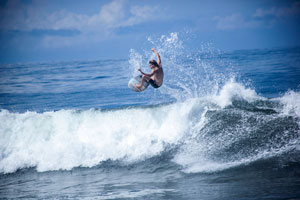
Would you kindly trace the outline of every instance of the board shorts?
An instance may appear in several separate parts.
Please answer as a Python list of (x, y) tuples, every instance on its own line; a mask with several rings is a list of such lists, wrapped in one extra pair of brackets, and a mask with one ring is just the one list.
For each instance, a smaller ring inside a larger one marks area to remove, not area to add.
[(158, 86), (156, 82), (152, 79), (151, 79), (147, 82), (150, 83), (153, 88), (158, 88), (161, 86)]

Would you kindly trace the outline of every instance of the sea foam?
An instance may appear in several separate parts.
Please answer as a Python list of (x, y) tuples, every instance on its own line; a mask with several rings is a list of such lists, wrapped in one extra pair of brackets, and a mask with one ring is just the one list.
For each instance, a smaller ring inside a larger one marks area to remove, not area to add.
[(152, 108), (141, 108), (105, 111), (95, 110), (78, 111), (72, 110), (62, 110), (53, 112), (35, 113), (37, 112), (14, 113), (4, 110), (0, 111), (0, 118), (1, 122), (0, 131), (0, 151), (1, 149), (0, 170), (3, 173), (15, 172), (17, 169), (29, 167), (36, 167), (38, 171), (58, 170), (62, 169), (67, 170), (77, 166), (90, 167), (94, 166), (105, 160), (121, 160), (125, 162), (134, 162), (157, 155), (164, 150), (164, 145), (169, 144), (176, 144), (184, 134), (188, 127), (188, 115), (192, 106), (191, 104), (172, 104), (174, 105)]

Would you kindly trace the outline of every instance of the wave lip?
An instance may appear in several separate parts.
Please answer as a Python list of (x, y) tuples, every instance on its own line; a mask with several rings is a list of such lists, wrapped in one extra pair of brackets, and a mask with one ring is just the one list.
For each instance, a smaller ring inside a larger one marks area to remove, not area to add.
[(277, 98), (284, 106), (282, 113), (287, 115), (294, 114), (300, 117), (300, 100), (299, 102), (300, 96), (300, 92), (290, 91), (286, 93), (285, 94), (283, 97)]
[(221, 107), (221, 108), (225, 108), (227, 106), (231, 105), (233, 101), (233, 99), (241, 99), (251, 102), (258, 100), (262, 100), (266, 98), (264, 98), (256, 94), (258, 93), (254, 92), (256, 91), (249, 88), (246, 88), (242, 85), (234, 81), (234, 79), (232, 79), (226, 83), (218, 93), (217, 95), (212, 95), (212, 99), (211, 101), (215, 103)]

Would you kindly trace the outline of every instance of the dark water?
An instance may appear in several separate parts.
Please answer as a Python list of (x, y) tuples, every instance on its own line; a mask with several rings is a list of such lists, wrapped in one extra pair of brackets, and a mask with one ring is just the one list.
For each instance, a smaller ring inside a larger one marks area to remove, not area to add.
[[(127, 86), (129, 78), (137, 74), (136, 70), (154, 56), (149, 51), (132, 50), (128, 60), (108, 60), (81, 62), (24, 63), (0, 65), (0, 199), (26, 198), (30, 199), (210, 199), (300, 199), (300, 95), (299, 91), (300, 77), (300, 48), (282, 48), (259, 50), (248, 50), (229, 52), (221, 52), (208, 46), (203, 46), (197, 51), (188, 50), (184, 45), (184, 41), (175, 34), (148, 41), (161, 52), (165, 75), (164, 86), (156, 90), (149, 88), (143, 93), (132, 92)], [(143, 71), (150, 71), (145, 65)]]

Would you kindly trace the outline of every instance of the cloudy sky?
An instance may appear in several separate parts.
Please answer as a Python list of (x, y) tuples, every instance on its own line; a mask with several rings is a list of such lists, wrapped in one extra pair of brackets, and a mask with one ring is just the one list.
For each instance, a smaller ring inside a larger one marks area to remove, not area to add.
[(75, 0), (0, 0), (0, 63), (77, 60), (91, 60), (117, 58), (128, 58), (130, 48), (137, 49), (149, 36), (157, 37), (176, 32), (182, 37), (188, 37), (187, 31), (192, 35), (194, 41), (189, 44), (196, 47), (203, 43), (210, 43), (218, 49), (226, 51), (242, 49), (300, 46), (300, 1), (294, 0), (170, 0), (91, 0), (87, 1)]

